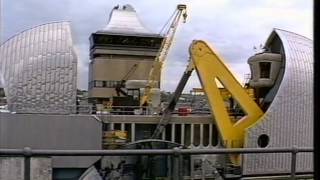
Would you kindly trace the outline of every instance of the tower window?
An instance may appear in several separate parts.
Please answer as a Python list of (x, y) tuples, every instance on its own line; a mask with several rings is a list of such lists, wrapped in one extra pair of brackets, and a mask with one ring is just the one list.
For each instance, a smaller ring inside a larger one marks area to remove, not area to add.
[(261, 62), (259, 63), (260, 71), (260, 78), (270, 78), (270, 74), (271, 64), (270, 62)]
[(95, 85), (93, 86), (98, 87), (103, 87), (103, 81), (95, 81)]

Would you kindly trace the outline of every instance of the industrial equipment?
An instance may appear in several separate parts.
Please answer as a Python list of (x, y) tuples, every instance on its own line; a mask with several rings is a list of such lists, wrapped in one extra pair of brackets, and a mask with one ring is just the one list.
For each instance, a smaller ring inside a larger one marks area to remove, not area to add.
[[(223, 147), (230, 148), (243, 148), (245, 143), (246, 129), (256, 123), (263, 114), (263, 112), (250, 95), (251, 95), (247, 86), (243, 87), (240, 84), (234, 77), (225, 65), (217, 53), (203, 41), (193, 41), (189, 48), (190, 58), (188, 65), (182, 76), (174, 93), (174, 95), (171, 99), (168, 106), (164, 110), (161, 118), (151, 138), (155, 139), (160, 138), (160, 136), (165, 129), (165, 127), (170, 121), (171, 115), (174, 110), (178, 100), (186, 84), (194, 69), (196, 70), (204, 91), (207, 97), (214, 119), (219, 131)], [(238, 177), (241, 173), (241, 158), (240, 154), (229, 154), (231, 164), (222, 168), (221, 173), (224, 177)], [(227, 96), (226, 93), (231, 95), (230, 99), (232, 100), (231, 107), (236, 102), (239, 107), (240, 104), (242, 110), (245, 112), (240, 119), (232, 118), (235, 113), (227, 109), (224, 103)], [(223, 92), (218, 86), (216, 82), (220, 82), (225, 88)]]
[[(272, 101), (272, 100), (274, 98), (270, 97), (275, 95), (275, 92), (271, 93), (269, 93), (271, 88), (273, 88), (276, 81), (277, 77), (280, 73), (280, 69), (283, 68), (281, 54), (277, 53), (266, 52), (262, 52), (256, 54), (248, 59), (248, 63), (252, 72), (252, 77), (249, 82), (249, 86), (255, 89), (255, 97), (257, 101), (264, 110), (266, 110)], [(266, 95), (269, 94), (268, 96)]]
[[(166, 109), (164, 111), (162, 117), (157, 126), (152, 138), (158, 138), (165, 126), (169, 123), (172, 112), (193, 70), (196, 69), (199, 79), (206, 94), (218, 128), (219, 129), (224, 146), (228, 148), (242, 148), (245, 140), (245, 129), (255, 123), (263, 114), (263, 112), (257, 104), (253, 100), (242, 86), (238, 82), (224, 64), (219, 56), (203, 41), (193, 41), (189, 50), (191, 60), (188, 65), (175, 91), (175, 93)], [(221, 93), (215, 80), (219, 80), (229, 92), (246, 113), (240, 120), (234, 122), (224, 104), (224, 97)], [(231, 161), (236, 165), (240, 165), (240, 155), (231, 155)]]
[[(144, 93), (141, 99), (140, 104), (142, 106), (146, 106), (151, 104), (152, 94), (152, 89), (158, 86), (160, 87), (160, 83), (161, 69), (164, 62), (167, 56), (170, 47), (172, 43), (173, 39), (181, 18), (182, 15), (185, 23), (187, 17), (186, 10), (186, 5), (182, 4), (179, 4), (171, 17), (168, 22), (171, 20), (171, 21), (170, 25), (168, 29), (165, 33), (165, 38), (162, 42), (161, 47), (150, 71), (147, 84), (145, 87)], [(167, 24), (163, 27), (163, 31), (164, 30), (166, 26), (169, 23), (165, 23)]]
[(102, 144), (104, 149), (116, 149), (126, 144), (128, 139), (128, 133), (126, 131), (114, 130), (110, 130), (108, 131), (104, 131), (103, 134), (103, 140)]
[(125, 87), (126, 82), (130, 76), (135, 72), (138, 66), (138, 64), (134, 64), (123, 78), (121, 79), (120, 84), (117, 84), (115, 88), (117, 95), (118, 96), (120, 96), (120, 93), (125, 96), (126, 96), (129, 94), (122, 89), (122, 88), (126, 88)]
[(165, 126), (169, 123), (171, 116), (172, 112), (173, 112), (181, 94), (186, 84), (194, 69), (193, 61), (189, 60), (189, 63), (180, 80), (172, 98), (170, 100), (168, 105), (164, 110), (160, 120), (152, 136), (151, 137), (152, 139), (159, 138), (159, 137), (165, 128)]
[[(286, 148), (295, 146), (300, 147), (310, 146), (312, 139), (310, 129), (312, 122), (312, 81), (309, 80), (313, 75), (312, 67), (313, 61), (311, 53), (312, 47), (312, 41), (299, 35), (283, 30), (275, 29), (271, 34), (267, 41), (263, 52), (258, 53), (248, 59), (248, 63), (251, 69), (251, 76), (249, 81), (245, 83), (245, 87), (241, 86), (224, 64), (221, 57), (216, 52), (216, 51), (203, 41), (195, 41), (191, 44), (189, 49), (191, 61), (188, 66), (193, 63), (209, 103), (215, 123), (220, 133), (220, 144), (217, 148), (263, 148), (282, 147)], [(242, 155), (230, 154), (227, 162), (223, 157), (215, 162), (219, 164), (224, 164), (221, 173), (227, 176), (240, 177), (265, 174), (276, 174), (289, 175), (290, 158), (284, 154), (261, 155), (247, 154)], [(152, 137), (157, 138), (171, 118), (170, 111), (178, 98), (187, 80), (182, 78), (171, 101), (171, 105), (165, 110), (157, 128)], [(219, 89), (217, 82), (223, 85), (226, 90), (228, 90), (234, 100), (242, 109), (244, 114), (241, 119), (232, 119), (225, 105), (224, 100), (225, 95)], [(306, 174), (312, 172), (312, 156), (307, 155), (299, 158), (299, 172)], [(305, 57), (303, 61), (301, 60), (302, 54), (309, 54), (310, 55)], [(182, 76), (188, 78), (192, 72), (192, 68), (189, 75), (185, 74)], [(296, 45), (291, 47), (290, 42)], [(216, 163), (215, 167), (219, 168)]]
[[(126, 84), (130, 76), (135, 72), (138, 67), (138, 64), (134, 64), (125, 75), (121, 80), (120, 83), (115, 86), (115, 91), (116, 89), (117, 96), (113, 96), (111, 105), (113, 110), (115, 111), (119, 111), (119, 114), (132, 114), (134, 110), (135, 109), (129, 106), (139, 106), (140, 94), (140, 93), (139, 89), (135, 88), (127, 88)], [(137, 96), (134, 95), (137, 94)]]
[[(222, 139), (223, 145), (228, 148), (242, 148), (245, 140), (245, 129), (257, 122), (264, 112), (260, 108), (252, 99), (235, 78), (224, 64), (218, 54), (203, 41), (193, 41), (190, 47), (189, 52), (201, 83), (206, 93), (214, 118)], [(231, 93), (233, 97), (243, 109), (246, 115), (236, 122), (231, 121), (230, 117), (226, 108), (218, 87), (216, 81), (219, 81)], [(231, 161), (236, 165), (240, 165), (240, 155), (231, 155)]]
[[(174, 165), (174, 157), (169, 155), (151, 155), (133, 156), (129, 156), (115, 157), (105, 156), (102, 161), (102, 165), (106, 166), (104, 172), (106, 179), (145, 179), (175, 179), (173, 175), (177, 172)], [(169, 141), (152, 139), (144, 139), (146, 140), (141, 140), (131, 143), (122, 146), (121, 149), (126, 149), (128, 150), (133, 149), (145, 150), (158, 149), (171, 149), (175, 148), (186, 149), (187, 147)], [(181, 173), (185, 176), (190, 176), (190, 161), (191, 161), (189, 156), (184, 156), (179, 160), (182, 164), (182, 171)]]

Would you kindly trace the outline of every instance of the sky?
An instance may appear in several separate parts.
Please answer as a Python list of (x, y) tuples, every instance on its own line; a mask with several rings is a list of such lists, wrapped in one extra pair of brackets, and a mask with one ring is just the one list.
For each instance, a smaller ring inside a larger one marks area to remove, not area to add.
[[(170, 17), (175, 9), (177, 4), (186, 4), (188, 13), (187, 23), (180, 23), (166, 61), (162, 71), (162, 79), (161, 90), (173, 92), (186, 67), (189, 55), (188, 48), (193, 39), (204, 40), (216, 49), (235, 76), (242, 83), (245, 74), (250, 73), (249, 67), (246, 60), (255, 53), (254, 46), (258, 47), (265, 42), (274, 27), (294, 32), (307, 37), (313, 40), (313, 0), (307, 0), (228, 0), (143, 0), (55, 0), (2, 0), (2, 9), (1, 38), (2, 42), (14, 35), (26, 29), (37, 25), (55, 21), (67, 20), (71, 22), (73, 34), (73, 41), (78, 57), (78, 88), (83, 89), (87, 89), (89, 57), (89, 39), (90, 34), (104, 28), (108, 21), (109, 14), (114, 6), (119, 5), (131, 4), (135, 9), (144, 25), (153, 32), (158, 33)], [(196, 73), (193, 73), (185, 88), (185, 93), (194, 87), (201, 87)]]

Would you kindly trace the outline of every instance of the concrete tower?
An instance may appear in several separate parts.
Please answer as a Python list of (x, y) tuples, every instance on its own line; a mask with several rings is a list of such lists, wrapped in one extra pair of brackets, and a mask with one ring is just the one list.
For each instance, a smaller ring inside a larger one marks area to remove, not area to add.
[(125, 5), (121, 7), (117, 6), (111, 11), (108, 24), (103, 30), (100, 30), (90, 36), (90, 60), (91, 58), (89, 69), (89, 97), (92, 103), (102, 104), (104, 100), (108, 101), (111, 97), (116, 95), (115, 88), (132, 68), (136, 66), (135, 72), (132, 72), (128, 80), (147, 80), (153, 62), (160, 48), (163, 38), (163, 37), (158, 34), (153, 33), (144, 27), (132, 6), (128, 5)]

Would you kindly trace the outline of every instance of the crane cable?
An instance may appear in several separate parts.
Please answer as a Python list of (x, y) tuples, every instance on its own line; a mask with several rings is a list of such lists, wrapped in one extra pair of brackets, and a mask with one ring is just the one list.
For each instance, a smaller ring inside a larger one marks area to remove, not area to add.
[(177, 13), (177, 10), (175, 10), (165, 24), (162, 28), (159, 33), (160, 35), (164, 34), (162, 35), (167, 35), (170, 28), (169, 27), (166, 33), (163, 33), (165, 29), (171, 21), (176, 13)]

